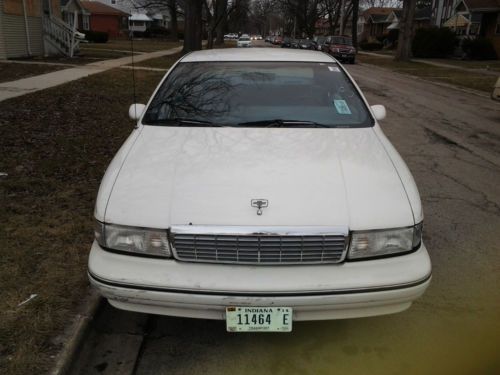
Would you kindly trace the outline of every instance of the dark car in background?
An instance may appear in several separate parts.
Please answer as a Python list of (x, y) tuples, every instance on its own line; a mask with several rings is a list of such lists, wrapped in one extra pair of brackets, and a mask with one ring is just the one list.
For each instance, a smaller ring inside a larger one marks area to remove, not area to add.
[(317, 49), (317, 45), (315, 41), (307, 39), (300, 39), (298, 43), (299, 48), (302, 49), (316, 50)]
[(322, 46), (322, 51), (328, 53), (339, 61), (346, 62), (353, 64), (355, 63), (356, 55), (357, 52), (352, 43), (352, 39), (350, 37), (340, 36), (328, 36)]
[(284, 37), (282, 42), (281, 45), (282, 48), (293, 48), (293, 45), (297, 43), (296, 42), (293, 38), (288, 37)]

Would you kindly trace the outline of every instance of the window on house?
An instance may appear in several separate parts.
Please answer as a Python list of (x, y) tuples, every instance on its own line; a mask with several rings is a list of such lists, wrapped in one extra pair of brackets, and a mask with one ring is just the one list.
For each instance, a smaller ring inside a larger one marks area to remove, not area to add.
[(116, 4), (116, 0), (111, 0), (111, 4)]
[(480, 24), (481, 23), (471, 23), (469, 30), (469, 35), (477, 35), (479, 34)]
[(82, 21), (83, 25), (82, 25), (84, 30), (90, 30), (90, 20), (88, 15), (83, 15), (82, 17)]

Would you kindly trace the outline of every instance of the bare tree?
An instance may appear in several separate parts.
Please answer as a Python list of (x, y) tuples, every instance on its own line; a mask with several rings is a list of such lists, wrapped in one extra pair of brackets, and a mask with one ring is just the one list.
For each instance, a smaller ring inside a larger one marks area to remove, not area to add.
[(185, 0), (185, 16), (184, 39), (184, 43), (183, 52), (185, 53), (202, 49), (202, 20), (203, 2), (200, 0)]
[(398, 44), (396, 53), (395, 60), (400, 61), (408, 61), (412, 56), (412, 48), (413, 26), (414, 14), (415, 16), (416, 2), (418, 0), (403, 0), (403, 8), (402, 17), (400, 23), (399, 31)]
[(204, 4), (207, 20), (208, 28), (207, 32), (208, 36), (207, 47), (209, 49), (213, 48), (214, 32), (216, 35), (216, 44), (224, 44), (224, 39), (223, 34), (227, 23), (228, 15), (234, 10), (236, 6), (236, 2), (231, 2), (228, 7), (228, 0), (204, 0)]
[(358, 48), (357, 31), (357, 27), (359, 8), (359, 0), (352, 0), (352, 24), (351, 28), (352, 40), (352, 44), (354, 48)]

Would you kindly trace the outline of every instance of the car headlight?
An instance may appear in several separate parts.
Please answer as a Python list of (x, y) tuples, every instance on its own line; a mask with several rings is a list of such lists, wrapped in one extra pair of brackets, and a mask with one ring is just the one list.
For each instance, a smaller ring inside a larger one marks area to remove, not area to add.
[(138, 254), (171, 257), (168, 238), (166, 230), (142, 228), (118, 225), (106, 224), (96, 221), (95, 228), (95, 237), (100, 246), (105, 248)]
[(348, 259), (354, 259), (367, 258), (408, 252), (414, 250), (420, 246), (422, 236), (423, 222), (411, 227), (384, 230), (362, 231), (353, 231), (348, 255)]

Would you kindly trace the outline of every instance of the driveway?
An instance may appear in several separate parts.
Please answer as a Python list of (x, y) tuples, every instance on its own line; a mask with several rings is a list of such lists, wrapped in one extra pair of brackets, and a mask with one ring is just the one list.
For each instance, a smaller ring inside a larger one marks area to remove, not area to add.
[[(500, 373), (500, 358), (498, 354), (500, 331), (500, 271), (500, 106), (488, 98), (440, 86), (369, 66), (347, 65), (348, 69), (362, 87), (371, 104), (384, 104), (388, 110), (388, 118), (381, 123), (384, 130), (410, 167), (421, 193), (425, 215), (425, 241), (433, 262), (433, 281), (426, 294), (406, 312), (383, 317), (317, 322), (296, 322), (291, 334), (226, 334), (224, 322), (152, 316), (118, 311), (106, 305), (95, 321), (90, 335), (72, 372), (78, 374), (229, 374), (475, 374)], [(368, 190), (371, 182), (365, 181)]]

